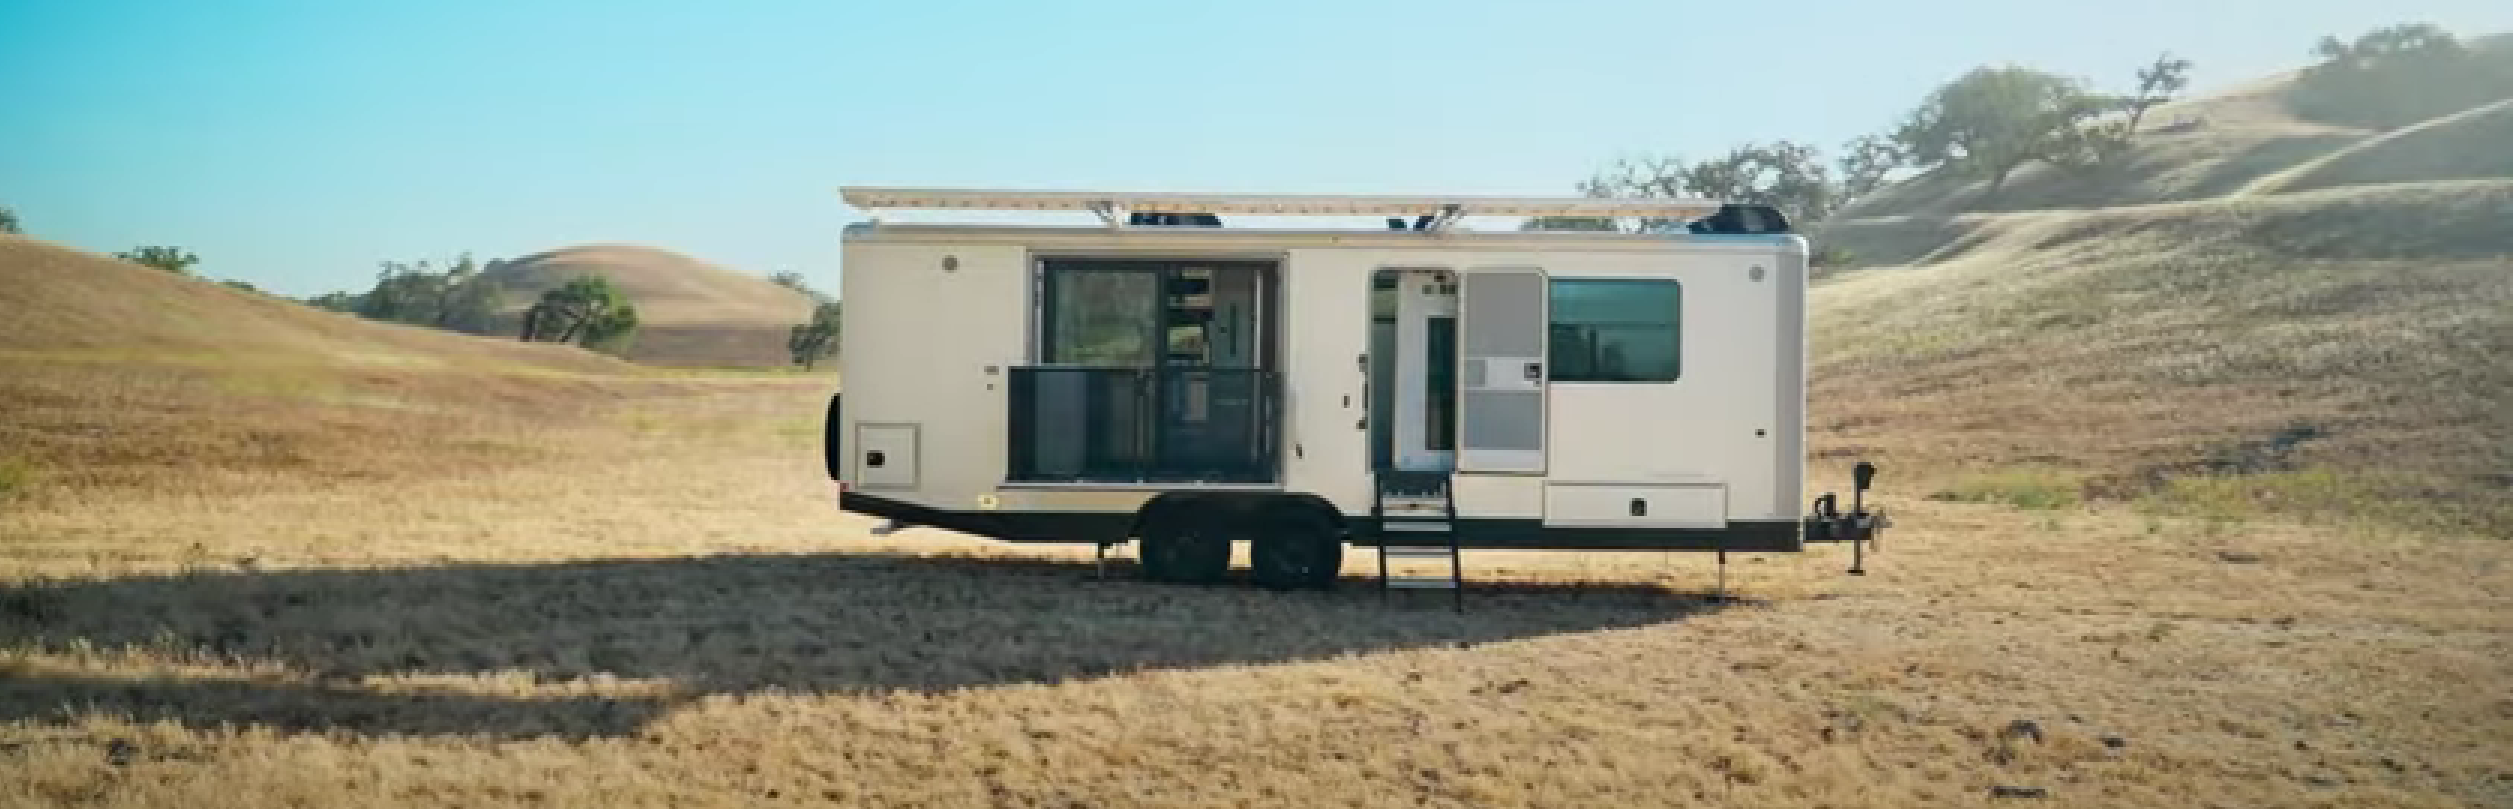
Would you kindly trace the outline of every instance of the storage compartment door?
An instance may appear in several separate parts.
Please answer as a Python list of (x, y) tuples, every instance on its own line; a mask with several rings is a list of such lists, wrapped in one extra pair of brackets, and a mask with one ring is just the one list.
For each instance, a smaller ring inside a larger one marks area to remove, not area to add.
[(1553, 527), (1681, 528), (1716, 529), (1727, 527), (1726, 490), (1724, 484), (1588, 483), (1548, 482), (1545, 487), (1544, 526)]
[(1469, 269), (1461, 278), (1457, 468), (1463, 471), (1536, 473), (1545, 470), (1547, 283), (1543, 270), (1523, 267), (1491, 267)]
[(859, 423), (855, 444), (857, 469), (856, 486), (866, 490), (915, 490), (918, 485), (918, 424)]

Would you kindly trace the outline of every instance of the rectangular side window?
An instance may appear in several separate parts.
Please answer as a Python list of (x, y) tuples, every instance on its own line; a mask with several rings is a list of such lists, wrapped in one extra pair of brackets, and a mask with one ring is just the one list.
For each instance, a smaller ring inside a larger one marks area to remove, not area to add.
[(1156, 320), (1164, 314), (1159, 307), (1160, 274), (1133, 267), (1054, 266), (1046, 276), (1047, 343), (1040, 359), (1049, 364), (1107, 367), (1147, 367), (1154, 364), (1159, 349), (1155, 346)]
[(1681, 285), (1672, 279), (1592, 279), (1558, 278), (1550, 280), (1549, 380), (1555, 382), (1672, 382), (1680, 376)]

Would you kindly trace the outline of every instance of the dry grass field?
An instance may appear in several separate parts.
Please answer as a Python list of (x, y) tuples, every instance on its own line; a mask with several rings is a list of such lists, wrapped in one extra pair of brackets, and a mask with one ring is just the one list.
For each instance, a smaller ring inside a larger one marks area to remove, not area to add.
[(1382, 604), (1356, 559), (1346, 588), (1312, 595), (1145, 584), (1122, 568), (1096, 581), (1085, 553), (989, 544), (914, 529), (878, 539), (832, 509), (816, 465), (812, 416), (825, 382), (792, 380), (692, 380), (667, 395), (624, 396), (568, 424), (542, 426), (544, 452), (465, 474), (330, 483), (277, 474), (260, 490), (203, 495), (130, 493), (11, 508), (0, 524), (0, 806), (1439, 805), (1905, 806), (1991, 804), (1993, 787), (2036, 788), (2066, 806), (2463, 806), (2513, 803), (2513, 571), (2505, 543), (2352, 533), (2257, 521), (2195, 521), (2080, 509), (2035, 511), (1887, 496), (1903, 522), (1863, 579), (1844, 576), (1841, 550), (1737, 559), (1731, 604), (1706, 600), (1712, 570), (1704, 556), (1482, 554), (1467, 613), (1453, 615), (1437, 593)]
[(2513, 536), (2513, 345), (2513, 233), (2502, 212), (2513, 207), (2513, 180), (2330, 189), (2237, 201), (2166, 203), (2083, 212), (1971, 214), (1933, 263), (1852, 271), (1825, 283), (1813, 300), (1810, 322), (1816, 333), (1811, 399), (1838, 415), (1810, 422), (1810, 447), (1919, 471), (1931, 487), (2011, 489), (1997, 497), (2139, 500), (2192, 512), (2366, 518), (2451, 532)]
[(1816, 451), (1861, 455), (1921, 474), (1904, 480), (1950, 498), (2042, 505), (2106, 499), (2196, 516), (2276, 515), (2513, 538), (2513, 334), (2513, 152), (2504, 148), (2513, 99), (2383, 133), (2300, 122), (2284, 111), (2291, 75), (2158, 108), (2135, 149), (2117, 165), (2087, 174), (2032, 170), (1993, 198), (1958, 177), (1927, 177), (1880, 192), (1815, 237), (1867, 265), (1833, 273), (1812, 298), (1812, 400), (1839, 415), (1809, 423)]

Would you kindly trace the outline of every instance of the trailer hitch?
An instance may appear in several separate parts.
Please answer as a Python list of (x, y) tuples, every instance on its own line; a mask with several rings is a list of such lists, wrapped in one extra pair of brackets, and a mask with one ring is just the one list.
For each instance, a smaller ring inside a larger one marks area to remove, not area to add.
[(1838, 511), (1836, 494), (1828, 492), (1816, 498), (1809, 516), (1804, 519), (1804, 537), (1806, 542), (1847, 542), (1853, 545), (1853, 558), (1848, 575), (1864, 576), (1864, 553), (1868, 545), (1877, 544), (1883, 529), (1892, 524), (1882, 509), (1871, 512), (1864, 506), (1864, 494), (1872, 485), (1877, 469), (1874, 464), (1863, 461), (1853, 467), (1854, 490), (1852, 509), (1846, 514)]

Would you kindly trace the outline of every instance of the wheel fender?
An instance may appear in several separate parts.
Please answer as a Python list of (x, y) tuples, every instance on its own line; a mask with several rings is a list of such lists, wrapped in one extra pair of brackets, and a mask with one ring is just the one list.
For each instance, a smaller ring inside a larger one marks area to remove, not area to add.
[(1196, 493), (1182, 492), (1165, 492), (1155, 496), (1137, 509), (1129, 526), (1128, 537), (1142, 537), (1151, 526), (1176, 515), (1191, 512), (1202, 498)]

